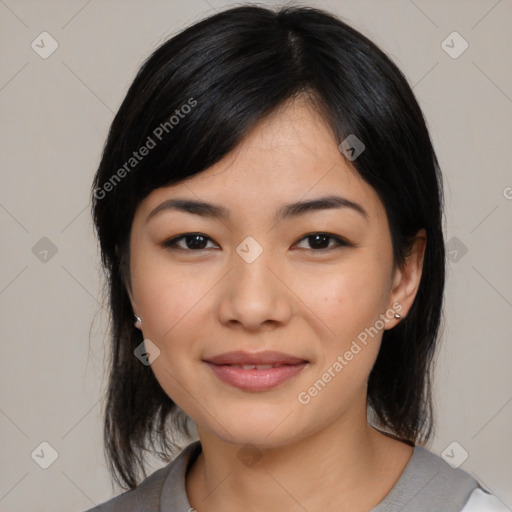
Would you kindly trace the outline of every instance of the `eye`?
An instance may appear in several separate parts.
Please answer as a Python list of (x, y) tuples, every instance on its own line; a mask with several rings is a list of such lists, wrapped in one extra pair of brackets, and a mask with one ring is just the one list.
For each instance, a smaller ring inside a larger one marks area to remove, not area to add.
[[(212, 240), (205, 235), (201, 233), (185, 233), (187, 234), (180, 235), (164, 242), (162, 245), (167, 248), (188, 251), (194, 251), (208, 249), (212, 247), (207, 247), (207, 242)], [(184, 240), (185, 246), (178, 244)]]
[[(164, 247), (174, 250), (195, 251), (210, 249), (215, 247), (208, 247), (208, 242), (213, 242), (211, 238), (201, 233), (186, 233), (173, 238), (162, 243)], [(327, 233), (312, 233), (302, 238), (299, 243), (305, 240), (310, 244), (310, 248), (315, 252), (332, 249), (338, 247), (351, 246), (349, 242), (339, 236), (331, 235)], [(335, 243), (332, 246), (329, 242), (329, 240)]]
[[(326, 233), (312, 233), (302, 238), (300, 241), (307, 240), (311, 247), (315, 252), (319, 252), (321, 250), (329, 250), (337, 247), (350, 246), (351, 244), (343, 238), (333, 235)], [(329, 240), (334, 241), (334, 245), (329, 246)]]

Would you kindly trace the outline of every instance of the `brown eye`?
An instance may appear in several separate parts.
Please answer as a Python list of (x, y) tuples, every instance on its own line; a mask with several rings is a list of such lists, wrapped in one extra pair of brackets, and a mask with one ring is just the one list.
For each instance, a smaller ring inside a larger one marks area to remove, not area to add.
[(194, 251), (208, 249), (212, 247), (207, 247), (208, 241), (211, 241), (211, 239), (205, 235), (200, 233), (187, 233), (174, 238), (163, 243), (162, 245), (167, 248), (188, 251)]
[[(307, 240), (310, 246), (310, 248), (316, 251), (332, 249), (338, 247), (347, 246), (351, 245), (347, 241), (337, 236), (331, 235), (327, 233), (315, 233), (305, 236), (300, 240)], [(334, 241), (334, 245), (330, 245), (330, 241)]]
[[(211, 238), (201, 233), (186, 233), (173, 238), (167, 241), (163, 242), (163, 246), (169, 249), (176, 250), (180, 250), (192, 252), (214, 248), (215, 247), (208, 247), (209, 242), (215, 243)], [(299, 243), (306, 239), (310, 247), (305, 249), (310, 249), (316, 252), (333, 249), (339, 247), (352, 245), (342, 238), (337, 236), (326, 233), (312, 233), (302, 238)]]

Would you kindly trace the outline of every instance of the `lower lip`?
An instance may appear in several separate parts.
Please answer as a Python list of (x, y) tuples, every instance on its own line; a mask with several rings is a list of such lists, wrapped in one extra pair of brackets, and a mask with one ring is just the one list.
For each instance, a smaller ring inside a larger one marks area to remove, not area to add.
[(269, 369), (254, 369), (244, 370), (237, 367), (226, 365), (216, 365), (208, 362), (206, 363), (220, 380), (230, 385), (246, 391), (262, 391), (271, 389), (294, 377), (306, 366), (306, 362), (293, 365), (285, 365)]

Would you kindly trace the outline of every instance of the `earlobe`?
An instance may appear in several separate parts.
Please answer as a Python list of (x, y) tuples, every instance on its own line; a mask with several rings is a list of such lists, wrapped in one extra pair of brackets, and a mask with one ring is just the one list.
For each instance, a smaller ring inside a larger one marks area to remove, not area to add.
[[(396, 269), (390, 299), (391, 304), (398, 302), (402, 305), (401, 318), (405, 318), (415, 299), (421, 279), (426, 245), (426, 231), (422, 228), (417, 233), (409, 254), (408, 254), (402, 267)], [(397, 323), (400, 319), (395, 316)]]

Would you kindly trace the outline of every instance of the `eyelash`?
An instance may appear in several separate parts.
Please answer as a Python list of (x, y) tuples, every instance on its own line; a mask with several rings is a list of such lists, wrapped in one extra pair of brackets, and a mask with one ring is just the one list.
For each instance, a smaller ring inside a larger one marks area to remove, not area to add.
[[(182, 239), (197, 237), (203, 238), (209, 241), (213, 241), (211, 238), (201, 233), (186, 233), (163, 242), (162, 245), (166, 248), (171, 250), (189, 252), (197, 252), (207, 250), (207, 248), (199, 249), (190, 249), (177, 246), (178, 241)], [(308, 239), (315, 236), (319, 236), (334, 240), (337, 246), (335, 246), (319, 249), (308, 249), (314, 252), (322, 252), (329, 251), (336, 248), (353, 246), (349, 242), (341, 237), (323, 232), (315, 232), (303, 236), (298, 242)]]

